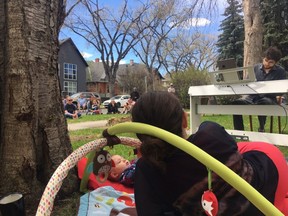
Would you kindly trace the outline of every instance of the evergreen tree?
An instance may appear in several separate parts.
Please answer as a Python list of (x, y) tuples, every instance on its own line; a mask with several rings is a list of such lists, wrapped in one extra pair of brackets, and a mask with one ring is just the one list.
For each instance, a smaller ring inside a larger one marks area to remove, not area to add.
[(244, 31), (244, 22), (242, 12), (242, 6), (240, 2), (236, 0), (227, 0), (228, 6), (225, 10), (223, 16), (225, 16), (224, 20), (221, 22), (219, 31), (222, 31), (218, 38), (217, 46), (219, 54), (218, 60), (219, 59), (235, 58), (237, 62), (237, 66), (242, 67), (243, 65), (243, 53)]
[(261, 5), (261, 12), (263, 19), (264, 35), (264, 39), (263, 44), (265, 49), (270, 46), (277, 46), (282, 52), (283, 58), (279, 61), (284, 67), (287, 72), (288, 70), (288, 4), (287, 0), (262, 0)]

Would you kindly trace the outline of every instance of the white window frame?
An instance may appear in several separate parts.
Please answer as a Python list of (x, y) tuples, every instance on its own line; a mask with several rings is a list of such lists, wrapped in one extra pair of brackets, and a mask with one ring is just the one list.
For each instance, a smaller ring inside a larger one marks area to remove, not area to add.
[(77, 80), (77, 65), (75, 64), (68, 63), (64, 63), (63, 68), (63, 78), (66, 80)]
[(64, 81), (63, 86), (64, 91), (66, 92), (70, 95), (75, 94), (73, 93), (77, 93), (77, 82), (69, 81)]

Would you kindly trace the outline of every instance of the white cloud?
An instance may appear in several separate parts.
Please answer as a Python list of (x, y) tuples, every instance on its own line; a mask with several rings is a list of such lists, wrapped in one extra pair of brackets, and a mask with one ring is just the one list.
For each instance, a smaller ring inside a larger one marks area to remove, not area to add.
[[(191, 18), (187, 20), (186, 21), (179, 25), (178, 26), (179, 28), (190, 29), (192, 27), (202, 27), (210, 24), (211, 22), (211, 21), (205, 18)], [(172, 24), (174, 23), (170, 23), (170, 26), (174, 25)]]
[(126, 60), (122, 59), (124, 60), (120, 60), (120, 64), (127, 64)]
[(87, 59), (93, 56), (94, 55), (86, 52), (81, 52), (82, 56), (86, 59)]
[(202, 27), (210, 24), (211, 22), (211, 21), (205, 18), (192, 18), (188, 20), (179, 26), (185, 29), (188, 29), (192, 27)]
[[(92, 56), (93, 58), (93, 54), (92, 54), (85, 52), (81, 52), (81, 53), (84, 58), (84, 59), (89, 60), (96, 60), (91, 58)], [(127, 64), (127, 61), (123, 59), (124, 60), (120, 60), (120, 64)], [(101, 59), (98, 60), (101, 62)]]

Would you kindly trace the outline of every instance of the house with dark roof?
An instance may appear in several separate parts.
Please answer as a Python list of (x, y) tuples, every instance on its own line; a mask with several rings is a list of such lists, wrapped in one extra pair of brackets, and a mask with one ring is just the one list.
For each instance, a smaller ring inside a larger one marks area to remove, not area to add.
[(107, 96), (108, 88), (108, 80), (105, 74), (104, 68), (102, 63), (100, 62), (99, 58), (96, 58), (95, 61), (88, 61), (89, 68), (88, 69), (87, 77), (87, 81), (86, 83), (88, 91), (94, 92), (98, 92), (102, 98), (109, 97)]
[[(104, 98), (110, 96), (109, 91), (109, 86), (108, 80), (105, 73), (103, 65), (99, 58), (97, 58), (93, 61), (88, 62), (89, 67), (87, 75), (87, 87), (88, 91), (97, 92)], [(115, 94), (130, 94), (130, 90), (128, 89), (124, 89), (121, 84), (121, 80), (125, 79), (125, 78), (128, 74), (129, 73), (146, 73), (148, 77), (149, 76), (149, 72), (148, 72), (146, 67), (144, 64), (136, 63), (135, 64), (134, 60), (129, 60), (131, 61), (127, 64), (120, 64), (117, 73), (116, 81), (115, 86)], [(162, 79), (164, 79), (160, 73), (155, 72), (155, 74), (154, 79), (160, 83)], [(141, 81), (144, 82), (144, 80)]]
[(75, 93), (87, 90), (86, 85), (86, 73), (88, 69), (88, 65), (71, 38), (69, 38), (59, 41), (59, 47), (58, 60), (59, 76), (60, 84), (63, 96), (67, 95), (71, 95)]

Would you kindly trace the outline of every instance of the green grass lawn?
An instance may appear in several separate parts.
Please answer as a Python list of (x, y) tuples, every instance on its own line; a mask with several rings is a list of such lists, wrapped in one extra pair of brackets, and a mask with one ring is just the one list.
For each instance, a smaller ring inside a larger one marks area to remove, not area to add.
[(114, 117), (118, 118), (119, 117), (127, 116), (127, 114), (104, 114), (100, 115), (82, 115), (80, 118), (76, 119), (67, 119), (67, 123), (71, 124), (76, 123), (78, 123), (88, 121), (107, 120)]
[[(126, 114), (114, 114), (110, 115), (105, 114), (101, 115), (84, 115), (78, 119), (67, 119), (68, 124), (78, 123), (88, 121), (90, 121), (107, 120), (111, 118), (119, 118), (127, 116)], [(205, 115), (202, 117), (202, 121), (208, 120), (217, 122), (218, 123), (222, 125), (227, 129), (233, 129), (233, 125), (232, 116), (230, 115)], [(288, 119), (287, 117), (281, 117), (281, 129), (282, 133), (288, 134), (288, 129), (287, 125)], [(253, 131), (257, 131), (258, 129), (258, 120), (257, 116), (252, 116), (253, 127)], [(277, 117), (273, 117), (273, 131), (274, 133), (278, 133), (278, 121)], [(245, 130), (250, 130), (250, 128), (248, 116), (244, 116), (244, 122)], [(270, 130), (270, 117), (267, 117), (266, 128), (265, 126), (265, 131), (269, 132)]]
[[(72, 131), (69, 132), (70, 137), (72, 145), (72, 146), (74, 150), (83, 145), (91, 141), (101, 138), (103, 136), (101, 136), (103, 129), (91, 128), (93, 129), (87, 129)], [(119, 154), (130, 160), (134, 158), (133, 152), (133, 148), (125, 145), (116, 145), (112, 148), (108, 147), (104, 148), (108, 150), (112, 154)], [(125, 133), (118, 136), (131, 137), (136, 138), (136, 135), (134, 134)]]
[[(233, 120), (231, 115), (206, 115), (202, 117), (202, 120), (208, 120), (216, 122), (222, 125), (227, 129), (233, 129)], [(288, 134), (287, 121), (287, 117), (281, 117), (281, 129), (282, 133)], [(258, 117), (256, 116), (252, 116), (252, 119), (253, 131), (258, 131), (259, 124), (258, 123)], [(244, 122), (244, 126), (246, 131), (250, 131), (250, 127), (249, 120), (248, 116), (243, 116)], [(278, 119), (279, 118), (275, 117), (273, 119), (273, 131), (274, 133), (278, 133)], [(267, 117), (267, 119), (265, 127), (265, 131), (268, 132), (270, 131), (270, 117)]]
[[(72, 144), (74, 150), (75, 149), (90, 141), (100, 138), (102, 133), (103, 129), (92, 128), (90, 129), (86, 129), (74, 131), (69, 132)], [(222, 125), (227, 129), (233, 129), (233, 125), (232, 116), (228, 115), (206, 115), (202, 117), (202, 121), (208, 120), (216, 122)], [(127, 115), (122, 114), (108, 115), (102, 114), (104, 115), (85, 115), (78, 119), (67, 119), (68, 123), (74, 123), (88, 121), (107, 120), (114, 117), (119, 118)], [(123, 145), (116, 145), (114, 149), (109, 150), (113, 154), (120, 154), (127, 158), (131, 158), (131, 148)], [(288, 134), (288, 129), (286, 126), (287, 122), (287, 118), (283, 117), (282, 116), (281, 121), (282, 125), (281, 126), (285, 134)], [(253, 124), (253, 130), (257, 132), (258, 126), (258, 120), (257, 116), (252, 116)], [(245, 130), (250, 130), (249, 121), (248, 116), (244, 116)], [(277, 118), (274, 118), (273, 128), (274, 133), (278, 132), (278, 127)], [(279, 147), (284, 154), (288, 157), (288, 147)], [(270, 122), (270, 117), (267, 117), (267, 121), (265, 130), (269, 132)], [(120, 134), (123, 136), (135, 137), (135, 134)]]
[[(207, 120), (216, 122), (220, 124), (226, 128), (227, 129), (233, 129), (233, 123), (232, 116), (228, 115), (207, 115), (202, 117), (202, 121)], [(287, 117), (281, 117), (281, 129), (282, 133), (287, 134), (288, 134), (287, 121)], [(258, 120), (257, 116), (252, 116), (253, 127), (253, 131), (258, 131)], [(277, 117), (273, 117), (273, 131), (274, 133), (278, 133), (278, 122)], [(248, 116), (244, 116), (244, 124), (245, 130), (249, 131), (250, 129), (249, 120)], [(277, 147), (282, 151), (286, 158), (287, 156), (288, 158), (288, 147), (280, 146)], [(265, 131), (270, 131), (270, 117), (267, 117), (267, 119), (265, 127)]]

